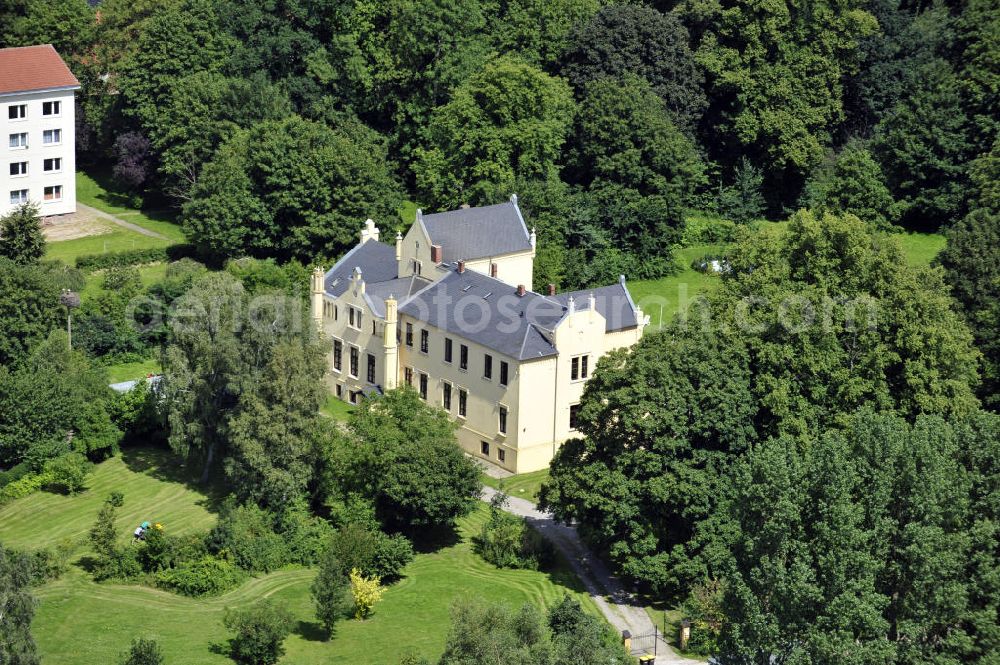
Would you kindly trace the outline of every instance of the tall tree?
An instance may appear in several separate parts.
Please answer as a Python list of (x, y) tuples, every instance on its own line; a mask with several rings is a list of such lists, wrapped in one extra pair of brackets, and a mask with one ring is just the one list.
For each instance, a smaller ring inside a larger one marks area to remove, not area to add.
[(37, 655), (35, 643), (30, 630), (36, 603), (29, 590), (31, 578), (31, 565), (27, 556), (16, 554), (0, 546), (0, 662), (12, 665), (38, 665), (40, 661)]
[(30, 347), (48, 335), (49, 331), (59, 326), (64, 321), (59, 302), (60, 291), (58, 282), (50, 271), (40, 266), (19, 265), (5, 257), (0, 257), (0, 365), (10, 364), (22, 358)]
[(750, 235), (732, 250), (722, 288), (671, 325), (666, 335), (649, 334), (631, 350), (611, 353), (601, 360), (583, 395), (580, 430), (587, 439), (569, 441), (558, 450), (541, 500), (561, 519), (577, 519), (582, 532), (630, 576), (669, 594), (717, 567), (722, 559), (711, 529), (723, 529), (704, 519), (715, 511), (726, 466), (754, 443), (785, 434), (805, 442), (826, 428), (842, 426), (846, 415), (865, 405), (910, 418), (924, 412), (959, 416), (975, 409), (976, 357), (968, 330), (953, 310), (940, 271), (908, 267), (896, 241), (877, 234), (856, 218), (799, 212), (784, 233)]
[(508, 59), (500, 59), (486, 66), (456, 89), (450, 101), (434, 110), (426, 129), (425, 146), (417, 150), (414, 168), (417, 186), (425, 200), (437, 208), (456, 207), (464, 203), (477, 204), (495, 202), (509, 197), (519, 179), (545, 179), (555, 175), (561, 149), (571, 127), (574, 105), (568, 85), (560, 79), (552, 77), (529, 65)]
[(857, 142), (850, 142), (842, 150), (814, 172), (805, 188), (806, 203), (838, 214), (849, 213), (881, 230), (891, 230), (899, 215), (899, 208), (887, 186), (881, 168), (866, 147)]
[(561, 61), (564, 50), (568, 47), (571, 33), (576, 26), (586, 24), (607, 0), (514, 0), (502, 4), (500, 13), (491, 22), (490, 33), (501, 53), (514, 54), (529, 62), (550, 70)]
[(672, 119), (683, 130), (691, 134), (705, 109), (704, 78), (691, 53), (689, 32), (674, 13), (666, 14), (640, 4), (614, 4), (601, 8), (588, 23), (579, 23), (568, 38), (569, 45), (560, 60), (562, 72), (581, 95), (588, 82), (607, 77), (619, 79), (629, 76), (645, 78), (662, 100)]
[(341, 490), (348, 494), (352, 492), (368, 498), (374, 503), (378, 517), (387, 526), (411, 530), (429, 527), (451, 528), (455, 519), (470, 513), (480, 489), (477, 469), (458, 447), (454, 434), (455, 426), (444, 411), (426, 406), (413, 389), (403, 388), (364, 402), (349, 426), (354, 437), (339, 439), (337, 456), (344, 471)]
[(45, 241), (41, 228), (41, 220), (39, 208), (36, 203), (26, 203), (19, 206), (0, 219), (0, 257), (5, 257), (18, 264), (27, 265), (37, 263), (45, 254)]
[(298, 258), (308, 263), (320, 257), (336, 257), (356, 243), (357, 232), (366, 218), (393, 220), (402, 195), (391, 173), (384, 145), (369, 131), (344, 133), (293, 115), (281, 121), (265, 121), (235, 133), (205, 165), (183, 209), (184, 225), (192, 239), (205, 255), (220, 258), (248, 255), (283, 259)]
[(5, 24), (0, 32), (0, 46), (11, 47), (52, 44), (63, 57), (82, 56), (92, 43), (96, 25), (94, 8), (85, 0), (12, 0), (9, 6), (11, 13), (6, 15)]

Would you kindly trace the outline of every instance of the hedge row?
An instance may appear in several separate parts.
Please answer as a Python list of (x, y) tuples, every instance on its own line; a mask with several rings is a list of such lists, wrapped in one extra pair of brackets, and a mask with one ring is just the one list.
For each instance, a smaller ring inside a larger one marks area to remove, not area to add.
[(98, 254), (80, 255), (76, 260), (75, 264), (78, 269), (91, 271), (158, 262), (172, 261), (195, 256), (196, 252), (194, 245), (188, 244), (177, 244), (165, 247), (130, 250)]
[(51, 473), (41, 472), (43, 473), (32, 473), (24, 476), (8, 484), (0, 489), (0, 505), (16, 499), (22, 498), (31, 494), (41, 489), (52, 481), (53, 478)]

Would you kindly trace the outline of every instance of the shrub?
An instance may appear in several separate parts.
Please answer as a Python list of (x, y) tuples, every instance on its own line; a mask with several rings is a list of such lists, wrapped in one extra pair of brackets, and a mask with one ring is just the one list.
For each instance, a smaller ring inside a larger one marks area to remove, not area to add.
[(39, 585), (60, 578), (68, 568), (69, 558), (76, 544), (69, 538), (65, 538), (54, 548), (48, 548), (32, 552), (29, 556), (31, 569), (30, 573), (32, 584)]
[(142, 572), (142, 568), (137, 559), (135, 549), (128, 547), (123, 547), (115, 550), (110, 556), (100, 558), (94, 571), (95, 578), (99, 581), (110, 580), (127, 580), (137, 578)]
[(43, 472), (41, 473), (31, 473), (20, 478), (8, 484), (0, 489), (0, 505), (13, 500), (25, 497), (39, 490), (50, 482), (50, 478), (49, 474)]
[(734, 222), (725, 218), (702, 215), (693, 215), (687, 218), (683, 238), (684, 245), (729, 243), (735, 239), (738, 225)]
[(377, 576), (365, 577), (356, 567), (349, 574), (351, 592), (355, 605), (355, 618), (362, 620), (370, 615), (374, 606), (381, 598), (384, 592)]
[(333, 532), (333, 528), (326, 520), (311, 515), (305, 507), (300, 505), (296, 505), (287, 509), (275, 519), (275, 531), (280, 534), (287, 545), (289, 552), (290, 561), (306, 565), (316, 564), (320, 561)]
[(393, 579), (399, 577), (401, 569), (413, 559), (413, 548), (411, 542), (400, 534), (390, 536), (378, 531), (371, 530), (359, 524), (349, 524), (336, 531), (330, 541), (329, 550), (343, 565), (346, 571), (356, 568), (364, 575), (372, 575), (382, 579)]
[(81, 453), (69, 453), (45, 462), (44, 471), (49, 477), (48, 486), (61, 489), (71, 495), (83, 488), (87, 477), (93, 470), (93, 466)]
[(122, 492), (118, 491), (112, 491), (106, 501), (112, 506), (116, 508), (124, 506), (124, 496)]
[(129, 250), (108, 253), (83, 255), (77, 257), (75, 264), (78, 269), (90, 271), (168, 261), (174, 261), (189, 257), (194, 256), (194, 246), (187, 244), (178, 244), (166, 247)]
[(489, 520), (484, 524), (479, 536), (473, 541), (474, 549), (485, 560), (500, 568), (538, 569), (549, 562), (552, 556), (551, 546), (533, 529), (527, 523), (525, 519), (503, 512), (508, 496), (503, 493), (497, 493), (491, 501), (491, 514)]
[(722, 606), (725, 588), (721, 581), (712, 579), (705, 583), (695, 585), (682, 604), (682, 611), (691, 621), (691, 631), (686, 650), (701, 655), (709, 655), (718, 653), (720, 635), (724, 618)]
[(348, 593), (350, 585), (347, 572), (343, 565), (333, 554), (328, 552), (321, 563), (318, 574), (310, 588), (311, 593), (316, 609), (316, 615), (323, 625), (329, 639), (332, 635), (336, 622), (341, 619), (350, 605)]
[(0, 471), (0, 488), (1, 488), (31, 473), (32, 471), (32, 466), (26, 462), (22, 462), (5, 471)]
[(198, 560), (182, 562), (177, 567), (161, 570), (155, 577), (157, 585), (188, 596), (217, 595), (237, 586), (246, 579), (246, 574), (229, 562), (212, 556), (204, 556)]
[(236, 662), (256, 665), (274, 665), (284, 653), (283, 642), (290, 632), (292, 624), (292, 616), (284, 606), (275, 604), (269, 600), (265, 600), (255, 605), (241, 610), (227, 610), (224, 619), (225, 627), (237, 634), (230, 640), (231, 656)]
[(255, 505), (235, 506), (229, 503), (223, 510), (218, 522), (209, 535), (207, 541), (210, 550), (217, 553), (223, 553), (239, 567), (252, 572), (269, 572), (291, 562), (292, 558), (291, 548), (284, 538), (274, 530), (274, 519), (272, 515)]
[(121, 662), (121, 665), (162, 665), (164, 661), (162, 653), (157, 642), (142, 638), (133, 641), (129, 652)]
[(147, 572), (157, 572), (170, 567), (174, 564), (175, 556), (173, 539), (167, 536), (162, 529), (154, 527), (146, 530), (144, 541), (138, 551), (137, 557), (143, 569)]

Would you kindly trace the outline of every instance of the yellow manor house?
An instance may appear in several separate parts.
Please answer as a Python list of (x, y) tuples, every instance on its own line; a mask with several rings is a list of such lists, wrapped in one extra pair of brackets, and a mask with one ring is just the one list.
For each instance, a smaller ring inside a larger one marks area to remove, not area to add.
[(631, 298), (623, 276), (612, 286), (558, 294), (552, 284), (542, 294), (533, 291), (532, 276), (536, 239), (524, 222), (515, 194), (507, 203), (425, 215), (419, 210), (405, 237), (397, 232), (394, 246), (380, 241), (380, 231), (371, 219), (364, 224), (359, 243), (326, 272), (316, 268), (311, 279), (311, 313), (329, 345), (329, 386), (338, 398), (353, 403), (367, 395), (409, 384), (425, 400), (445, 410), (461, 424), (456, 437), (467, 452), (518, 474), (547, 467), (559, 444), (574, 435), (578, 407), (585, 384), (599, 358), (607, 352), (637, 343), (648, 320)]

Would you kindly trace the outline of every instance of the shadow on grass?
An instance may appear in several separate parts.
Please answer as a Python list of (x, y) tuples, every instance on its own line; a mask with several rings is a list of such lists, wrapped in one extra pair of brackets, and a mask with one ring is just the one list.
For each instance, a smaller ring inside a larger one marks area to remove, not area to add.
[(99, 562), (96, 556), (90, 555), (84, 555), (77, 560), (72, 564), (90, 575), (94, 574), (98, 567)]
[(190, 489), (206, 496), (197, 502), (211, 512), (217, 513), (226, 496), (221, 480), (216, 478), (210, 479), (208, 483), (201, 483), (197, 473), (180, 458), (168, 450), (144, 447), (122, 449), (122, 458), (127, 467), (133, 472), (146, 474), (159, 480), (181, 484)]
[(317, 642), (326, 642), (329, 637), (326, 631), (320, 623), (299, 620), (293, 632), (308, 641)]
[(430, 528), (418, 531), (409, 531), (403, 533), (412, 540), (415, 553), (422, 554), (430, 554), (446, 548), (453, 547), (461, 542), (461, 536), (456, 526), (441, 526), (443, 527)]
[(214, 654), (229, 657), (233, 653), (229, 641), (225, 642), (214, 642), (209, 645), (209, 651)]

